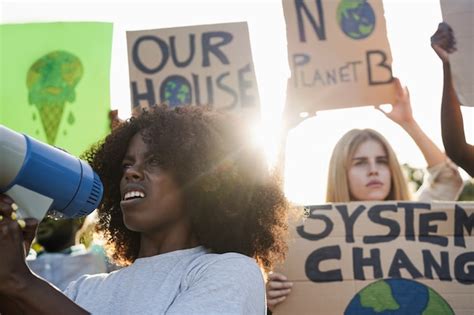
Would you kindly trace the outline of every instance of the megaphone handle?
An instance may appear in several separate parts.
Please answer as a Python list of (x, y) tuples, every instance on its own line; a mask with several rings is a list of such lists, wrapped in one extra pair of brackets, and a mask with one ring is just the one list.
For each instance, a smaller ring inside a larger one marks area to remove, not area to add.
[(44, 218), (47, 212), (51, 206), (54, 201), (50, 198), (42, 195), (23, 187), (18, 185), (14, 185), (14, 186), (4, 193), (13, 199), (18, 206), (16, 213), (20, 219), (34, 218), (40, 221)]

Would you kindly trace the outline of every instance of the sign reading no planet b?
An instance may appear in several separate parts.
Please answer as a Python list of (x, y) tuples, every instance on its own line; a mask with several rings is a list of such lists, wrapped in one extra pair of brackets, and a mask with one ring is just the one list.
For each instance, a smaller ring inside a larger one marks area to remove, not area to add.
[(401, 315), (414, 314), (473, 315), (474, 306), (474, 202), (436, 202), (430, 203), (399, 201), (382, 202), (359, 202), (327, 204), (306, 207), (307, 216), (290, 225), (289, 250), (286, 261), (280, 270), (294, 285), (287, 299), (274, 310), (275, 315), (288, 314)]
[(293, 107), (291, 111), (296, 113), (307, 112), (311, 114), (318, 110), (393, 103), (395, 95), (392, 80), (391, 64), (392, 58), (387, 38), (382, 0), (282, 0), (287, 29), (288, 55), (291, 73), (287, 91), (287, 107)]
[(251, 51), (247, 24), (243, 22), (207, 25), (127, 32), (128, 51), (132, 106), (132, 115), (138, 115), (142, 109), (161, 103), (166, 103), (172, 107), (183, 105), (206, 105), (227, 110), (249, 111), (259, 113), (259, 98)]

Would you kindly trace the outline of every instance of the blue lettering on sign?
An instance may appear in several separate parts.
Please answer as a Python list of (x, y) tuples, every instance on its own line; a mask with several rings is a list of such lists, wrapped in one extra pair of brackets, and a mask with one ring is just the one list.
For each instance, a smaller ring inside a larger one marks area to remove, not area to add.
[[(252, 74), (253, 70), (250, 62), (232, 73), (227, 71), (215, 76), (208, 75), (202, 76), (193, 73), (188, 76), (174, 74), (166, 77), (159, 82), (155, 79), (145, 78), (143, 84), (139, 86), (137, 81), (131, 81), (131, 87), (132, 107), (138, 107), (142, 101), (149, 106), (154, 106), (157, 102), (166, 103), (171, 107), (193, 104), (214, 106), (216, 93), (220, 92), (228, 96), (228, 104), (218, 104), (227, 109), (232, 109), (238, 107), (251, 107), (256, 105), (256, 96), (251, 93), (256, 87), (253, 78), (248, 78), (248, 74)], [(196, 34), (189, 34), (187, 38), (187, 50), (178, 47), (176, 35), (163, 38), (153, 35), (145, 35), (138, 38), (133, 44), (131, 51), (131, 58), (134, 66), (140, 71), (150, 76), (155, 75), (164, 69), (169, 63), (178, 68), (184, 68), (190, 65), (196, 57)], [(198, 63), (204, 68), (215, 66), (216, 62), (223, 65), (229, 65), (230, 61), (223, 48), (233, 42), (233, 36), (230, 32), (218, 31), (203, 32), (200, 39), (202, 59)], [(143, 58), (144, 49), (148, 50), (147, 55), (153, 57)], [(229, 83), (230, 79), (238, 84), (234, 86)]]
[[(447, 215), (445, 211), (432, 212), (430, 203), (419, 203), (402, 202), (391, 204), (376, 204), (369, 207), (361, 205), (349, 212), (347, 205), (341, 204), (335, 205), (329, 204), (309, 207), (309, 214), (306, 220), (317, 220), (320, 232), (312, 232), (306, 231), (304, 225), (297, 226), (296, 231), (300, 237), (307, 240), (317, 242), (329, 237), (335, 225), (327, 211), (336, 211), (343, 220), (346, 244), (354, 243), (354, 227), (362, 214), (366, 212), (368, 220), (377, 225), (383, 226), (388, 230), (388, 234), (376, 235), (366, 235), (361, 238), (362, 244), (379, 244), (392, 242), (403, 236), (408, 241), (426, 243), (446, 248), (449, 240), (446, 236), (436, 235), (438, 228), (437, 222), (447, 222)], [(437, 257), (432, 251), (424, 248), (421, 252), (423, 268), (418, 268), (403, 248), (396, 248), (387, 270), (382, 269), (381, 253), (379, 248), (372, 248), (352, 247), (352, 256), (354, 279), (359, 280), (367, 280), (366, 271), (371, 270), (370, 279), (379, 279), (385, 276), (392, 278), (401, 278), (403, 270), (414, 279), (424, 277), (428, 279), (438, 278), (442, 281), (451, 281), (455, 280), (461, 284), (470, 285), (474, 284), (474, 254), (473, 250), (455, 254), (458, 255), (450, 260), (449, 255), (455, 253), (446, 251), (440, 251)], [(340, 261), (343, 257), (340, 245), (330, 245), (317, 248), (307, 256), (305, 267), (305, 272), (308, 279), (314, 282), (324, 282), (343, 281), (342, 270), (337, 267), (327, 270), (319, 267), (330, 260), (331, 266), (338, 266), (335, 262)], [(456, 204), (454, 210), (453, 245), (457, 247), (465, 247), (465, 232), (472, 237), (474, 226), (474, 213), (469, 215), (461, 206)], [(397, 213), (401, 208), (405, 213), (403, 225), (396, 220), (390, 218), (391, 214)], [(418, 233), (415, 233), (415, 222), (417, 223)], [(450, 272), (450, 261), (454, 263)], [(400, 230), (402, 226), (406, 227), (404, 231)]]

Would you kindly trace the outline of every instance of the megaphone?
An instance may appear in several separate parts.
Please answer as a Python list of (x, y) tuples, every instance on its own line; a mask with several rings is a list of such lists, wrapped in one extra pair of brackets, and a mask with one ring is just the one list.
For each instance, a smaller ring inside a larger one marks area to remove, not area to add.
[(32, 217), (41, 221), (48, 212), (60, 217), (72, 218), (87, 215), (96, 209), (102, 199), (103, 191), (103, 186), (98, 176), (87, 163), (63, 151), (23, 134), (14, 131), (0, 124), (0, 192), (11, 197), (19, 207), (17, 213), (20, 218)]

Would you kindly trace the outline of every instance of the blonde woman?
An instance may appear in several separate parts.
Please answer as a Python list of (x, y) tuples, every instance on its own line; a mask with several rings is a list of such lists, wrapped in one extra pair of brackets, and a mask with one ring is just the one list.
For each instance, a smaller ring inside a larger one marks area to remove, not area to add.
[[(354, 129), (349, 131), (339, 140), (334, 149), (331, 157), (328, 176), (326, 202), (374, 201), (395, 200), (415, 200), (419, 201), (444, 200), (457, 200), (464, 184), (457, 168), (423, 131), (413, 117), (411, 107), (408, 89), (402, 87), (397, 78), (394, 83), (397, 93), (397, 99), (391, 112), (385, 112), (378, 108), (390, 119), (402, 127), (415, 142), (421, 151), (427, 163), (428, 176), (416, 194), (411, 196), (399, 162), (393, 149), (384, 137), (373, 129)], [(291, 290), (292, 285), (283, 274), (273, 273), (268, 276), (267, 289), (267, 305), (271, 311), (276, 305), (285, 300)]]

